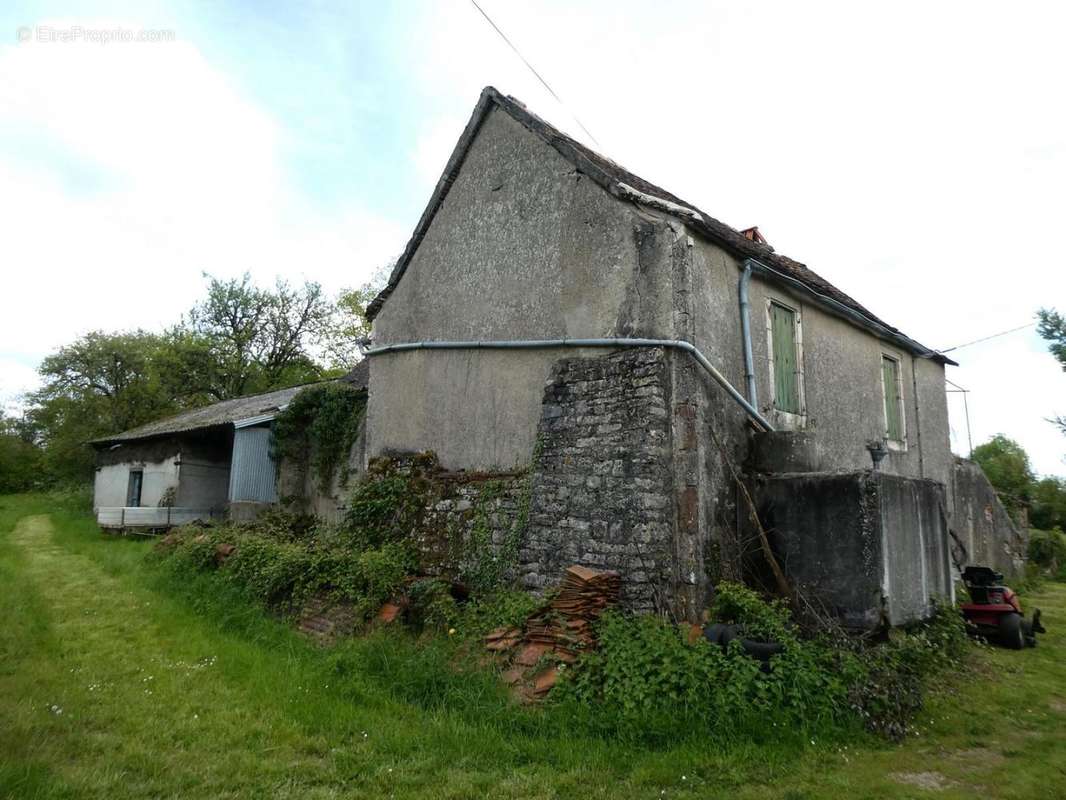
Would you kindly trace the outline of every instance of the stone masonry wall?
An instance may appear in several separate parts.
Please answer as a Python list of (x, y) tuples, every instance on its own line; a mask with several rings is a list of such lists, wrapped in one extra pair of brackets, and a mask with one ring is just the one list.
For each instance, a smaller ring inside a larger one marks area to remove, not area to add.
[(545, 390), (531, 490), (529, 522), (519, 554), (519, 571), (524, 588), (542, 590), (557, 584), (567, 566), (575, 564), (621, 572), (623, 605), (635, 610), (662, 610), (671, 604), (675, 511), (671, 458), (670, 380), (666, 357), (662, 349), (640, 348), (597, 357), (565, 359), (555, 364)]
[(1026, 529), (1016, 525), (999, 500), (998, 496), (979, 465), (962, 458), (956, 458), (954, 466), (954, 514), (951, 521), (953, 561), (959, 571), (970, 565), (991, 566), (1010, 578), (1023, 575), (1028, 543)]
[(528, 495), (528, 481), (526, 472), (487, 474), (439, 473), (438, 478), (440, 491), (427, 506), (418, 537), (421, 565), (428, 574), (457, 578), (469, 570), (476, 559), (500, 559), (512, 562), (504, 567), (505, 577), (513, 578), (513, 562), (520, 543), (524, 516), (523, 507)]

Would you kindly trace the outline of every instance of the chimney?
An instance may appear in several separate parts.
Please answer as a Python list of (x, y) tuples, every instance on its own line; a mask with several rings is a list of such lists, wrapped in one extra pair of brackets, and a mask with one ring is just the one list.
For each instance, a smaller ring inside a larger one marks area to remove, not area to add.
[(740, 233), (747, 239), (759, 244), (768, 245), (768, 243), (764, 236), (763, 236), (756, 225), (749, 228), (743, 229)]

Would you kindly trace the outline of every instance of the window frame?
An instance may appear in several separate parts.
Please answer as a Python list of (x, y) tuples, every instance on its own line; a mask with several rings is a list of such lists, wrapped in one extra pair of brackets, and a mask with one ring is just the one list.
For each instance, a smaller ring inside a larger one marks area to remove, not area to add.
[[(143, 467), (131, 467), (128, 471), (126, 502), (126, 507), (131, 508), (138, 507), (142, 507), (143, 498), (144, 476), (144, 471)], [(136, 505), (131, 504), (133, 499), (134, 475), (138, 476), (136, 482), (137, 490)]]
[[(767, 296), (765, 302), (765, 318), (766, 324), (767, 358), (769, 374), (769, 391), (770, 403), (769, 410), (781, 426), (788, 429), (799, 429), (806, 426), (807, 412), (803, 342), (802, 312), (799, 306), (785, 301), (777, 296)], [(773, 338), (773, 305), (791, 312), (793, 316), (794, 345), (796, 353), (796, 383), (799, 412), (788, 412), (777, 407), (776, 366)]]
[[(903, 359), (900, 353), (882, 349), (879, 355), (878, 370), (881, 389), (882, 411), (882, 439), (889, 450), (905, 453), (908, 447), (905, 397), (903, 381)], [(888, 398), (887, 388), (885, 384), (885, 374), (884, 363), (886, 359), (896, 363), (896, 395), (899, 412), (899, 419), (900, 439), (891, 439), (889, 433)]]

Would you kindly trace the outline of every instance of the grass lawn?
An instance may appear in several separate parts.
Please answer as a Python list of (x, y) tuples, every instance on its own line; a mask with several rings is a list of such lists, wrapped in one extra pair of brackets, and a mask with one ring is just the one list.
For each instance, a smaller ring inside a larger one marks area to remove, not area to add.
[(1043, 608), (1049, 631), (1037, 649), (1018, 652), (984, 649), (975, 656), (975, 673), (939, 689), (920, 720), (919, 733), (897, 746), (862, 735), (849, 743), (811, 741), (797, 731), (755, 743), (690, 740), (657, 748), (581, 736), (538, 723), (538, 711), (508, 710), (488, 682), (443, 680), (428, 694), (403, 689), (415, 673), (366, 642), (351, 644), (365, 655), (366, 670), (337, 672), (334, 654), (313, 647), (251, 605), (203, 601), (196, 585), (176, 585), (144, 560), (151, 543), (101, 535), (92, 520), (35, 496), (0, 496), (0, 798), (396, 797), (459, 798), (824, 798), (1066, 798), (1066, 584), (1051, 584), (1024, 599)]

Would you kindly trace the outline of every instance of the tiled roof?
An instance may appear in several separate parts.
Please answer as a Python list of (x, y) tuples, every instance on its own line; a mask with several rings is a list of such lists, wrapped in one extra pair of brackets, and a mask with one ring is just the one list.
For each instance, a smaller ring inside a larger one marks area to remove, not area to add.
[(645, 180), (577, 141), (526, 109), (522, 103), (511, 97), (502, 95), (494, 87), (486, 87), (404, 252), (396, 263), (386, 287), (368, 306), (367, 317), (373, 319), (398, 283), (461, 167), (466, 154), (484, 120), (493, 108), (501, 109), (556, 150), (579, 170), (620, 200), (651, 204), (682, 219), (685, 224), (721, 245), (739, 257), (752, 259), (761, 265), (760, 272), (767, 279), (802, 289), (831, 310), (886, 338), (893, 339), (910, 351), (946, 363), (954, 362), (911, 339), (873, 314), (856, 300), (801, 263), (775, 252), (760, 236), (751, 238), (705, 213), (692, 204)]

